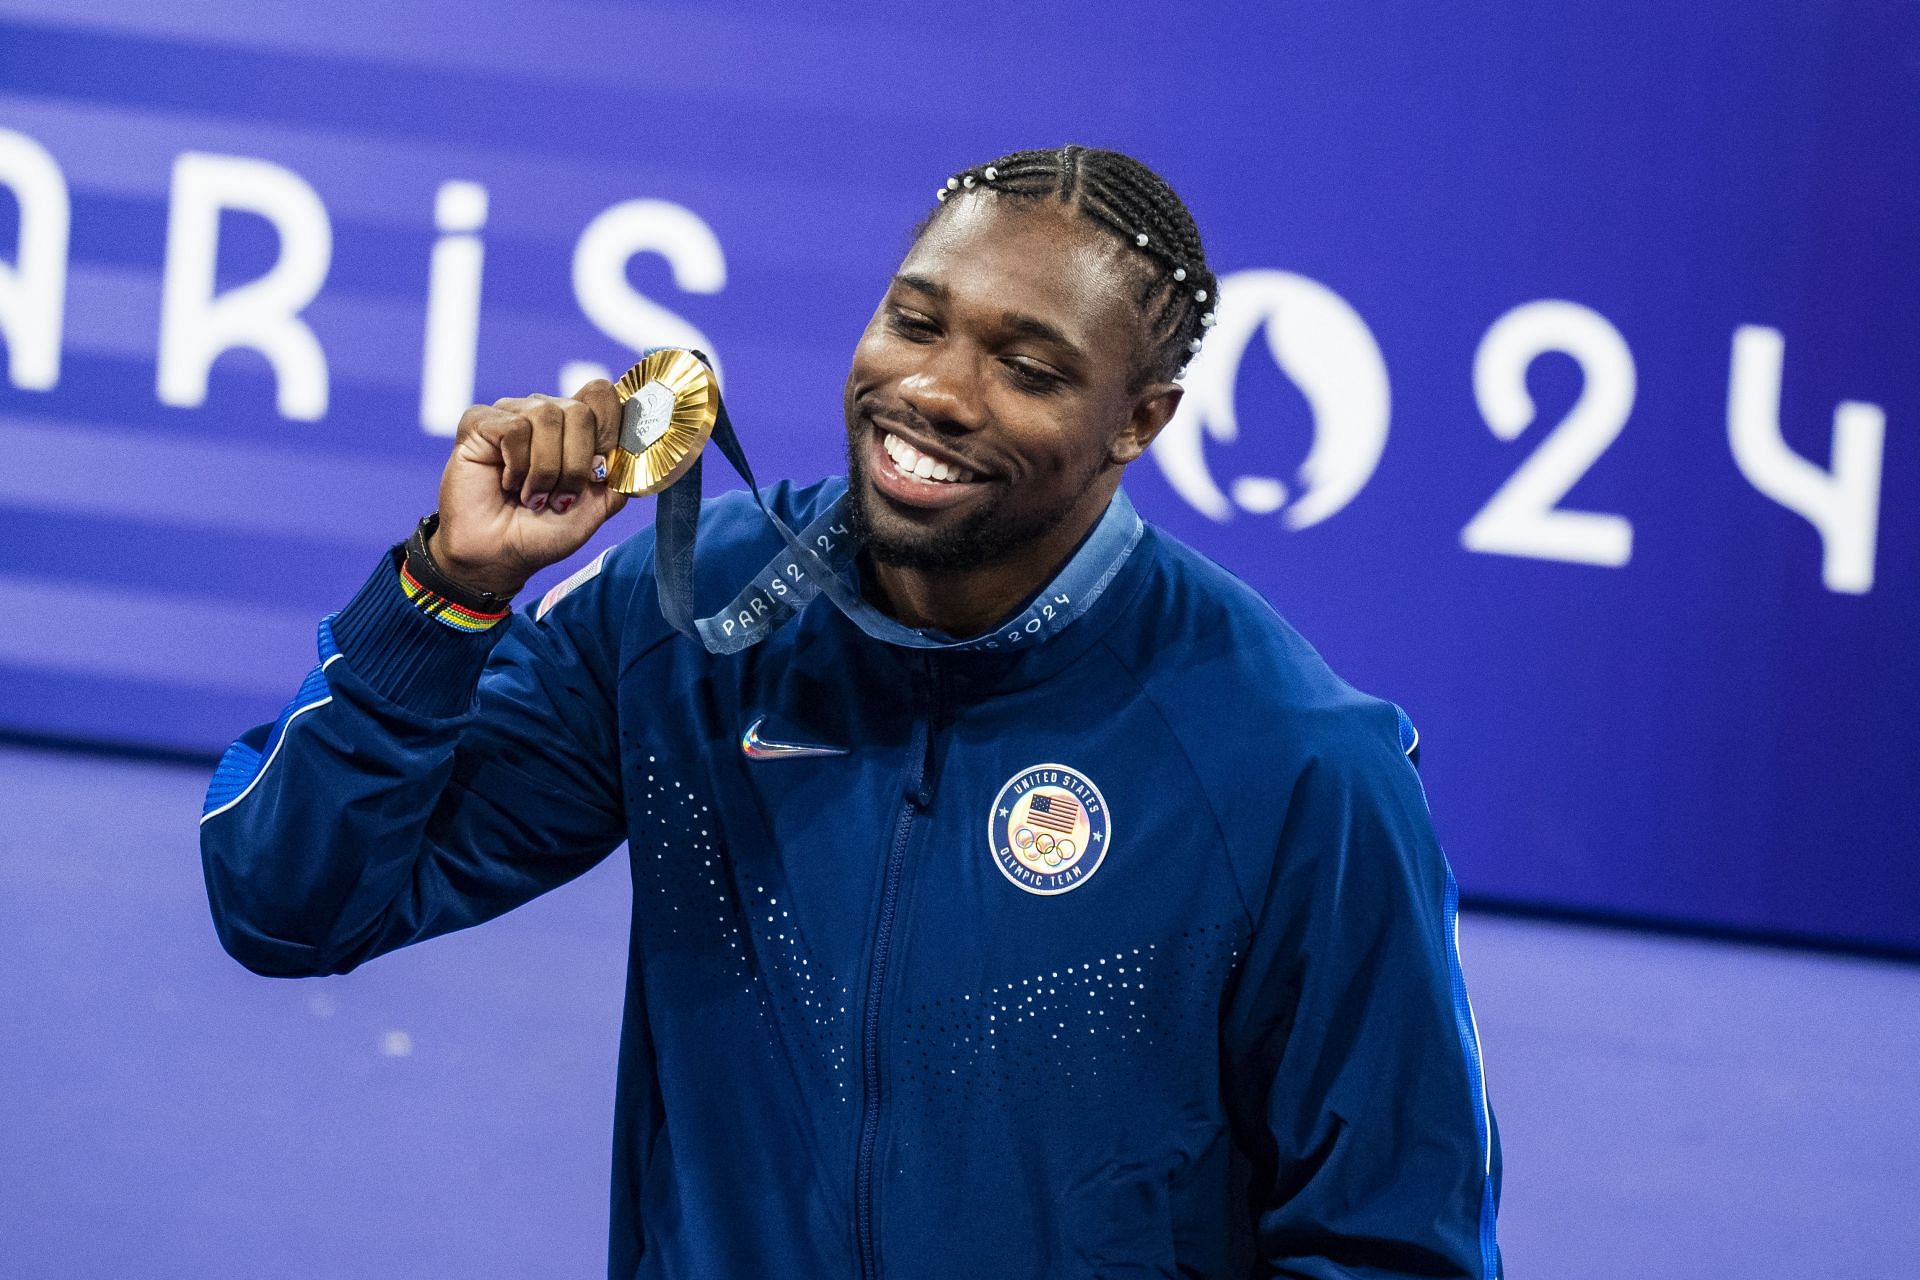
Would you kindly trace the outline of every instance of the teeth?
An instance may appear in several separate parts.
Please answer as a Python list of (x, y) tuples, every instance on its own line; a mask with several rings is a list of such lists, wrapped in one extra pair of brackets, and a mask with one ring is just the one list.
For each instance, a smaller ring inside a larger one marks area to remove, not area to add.
[(884, 433), (882, 446), (900, 473), (921, 479), (948, 483), (970, 481), (975, 478), (971, 473), (957, 466), (921, 453), (892, 433)]

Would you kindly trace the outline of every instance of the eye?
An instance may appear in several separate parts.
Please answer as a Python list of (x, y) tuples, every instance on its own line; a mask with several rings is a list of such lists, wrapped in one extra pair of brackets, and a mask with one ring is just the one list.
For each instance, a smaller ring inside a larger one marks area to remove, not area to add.
[(927, 317), (918, 313), (895, 308), (889, 312), (888, 321), (890, 330), (913, 341), (923, 342), (931, 340), (939, 334), (938, 326)]
[(1019, 360), (1008, 360), (1003, 363), (1016, 385), (1022, 389), (1037, 394), (1050, 393), (1065, 385), (1066, 380), (1059, 375), (1040, 366)]

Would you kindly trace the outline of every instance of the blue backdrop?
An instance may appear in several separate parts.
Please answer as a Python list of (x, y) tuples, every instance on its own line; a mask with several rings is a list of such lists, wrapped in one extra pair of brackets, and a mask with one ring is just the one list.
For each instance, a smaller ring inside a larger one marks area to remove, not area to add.
[[(763, 479), (841, 469), (838, 393), (854, 340), (940, 180), (1005, 150), (1073, 141), (1133, 150), (1189, 199), (1225, 281), (1220, 324), (1191, 374), (1188, 407), (1128, 486), (1144, 513), (1252, 581), (1356, 684), (1402, 703), (1420, 726), (1437, 823), (1470, 893), (1920, 948), (1919, 805), (1906, 781), (1920, 705), (1920, 452), (1920, 9), (1907, 0), (1388, 4), (917, 9), (754, 3), (654, 11), (623, 5), (358, 1), (325, 7), (3, 0), (0, 37), (0, 729), (207, 752), (275, 711), (313, 660), (313, 627), (431, 503), (452, 420), (467, 401), (562, 387), (653, 342), (702, 342), (723, 362), (729, 400)], [(608, 533), (622, 537), (650, 514), (640, 503)]]

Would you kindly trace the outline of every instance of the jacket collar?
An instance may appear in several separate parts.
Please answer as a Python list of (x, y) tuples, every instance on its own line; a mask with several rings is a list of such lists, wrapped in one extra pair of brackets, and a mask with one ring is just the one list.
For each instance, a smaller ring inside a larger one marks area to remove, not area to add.
[[(972, 637), (953, 637), (934, 629), (913, 629), (890, 619), (891, 625), (914, 638), (902, 644), (870, 635), (826, 603), (813, 609), (833, 616), (820, 620), (860, 646), (877, 663), (923, 674), (937, 671), (960, 691), (981, 694), (1030, 686), (1063, 669), (1097, 643), (1106, 630), (1125, 613), (1145, 581), (1149, 542), (1152, 536), (1123, 490), (1118, 490), (1106, 510), (1056, 575), (998, 625)], [(858, 556), (845, 564), (851, 583), (858, 588), (866, 558)]]

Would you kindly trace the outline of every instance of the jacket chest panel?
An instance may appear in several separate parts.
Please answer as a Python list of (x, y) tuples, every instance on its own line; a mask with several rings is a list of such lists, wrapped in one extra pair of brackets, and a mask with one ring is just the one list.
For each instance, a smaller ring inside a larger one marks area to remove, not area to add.
[(942, 701), (938, 688), (792, 660), (755, 664), (754, 676), (727, 689), (690, 690), (679, 735), (702, 746), (675, 754), (663, 720), (648, 751), (631, 753), (628, 774), (637, 929), (658, 1018), (695, 1011), (690, 1028), (710, 1035), (721, 1015), (762, 1041), (770, 1028), (833, 1089), (842, 1090), (885, 918), (889, 944), (877, 997), (889, 1074), (933, 1112), (961, 1113), (985, 1088), (1012, 1118), (1096, 1107), (1097, 1080), (1151, 1075), (1169, 1060), (1211, 1062), (1191, 1044), (1206, 1037), (1245, 931), (1219, 835), (1187, 761), (1156, 712), (1098, 669), (1005, 697)]

